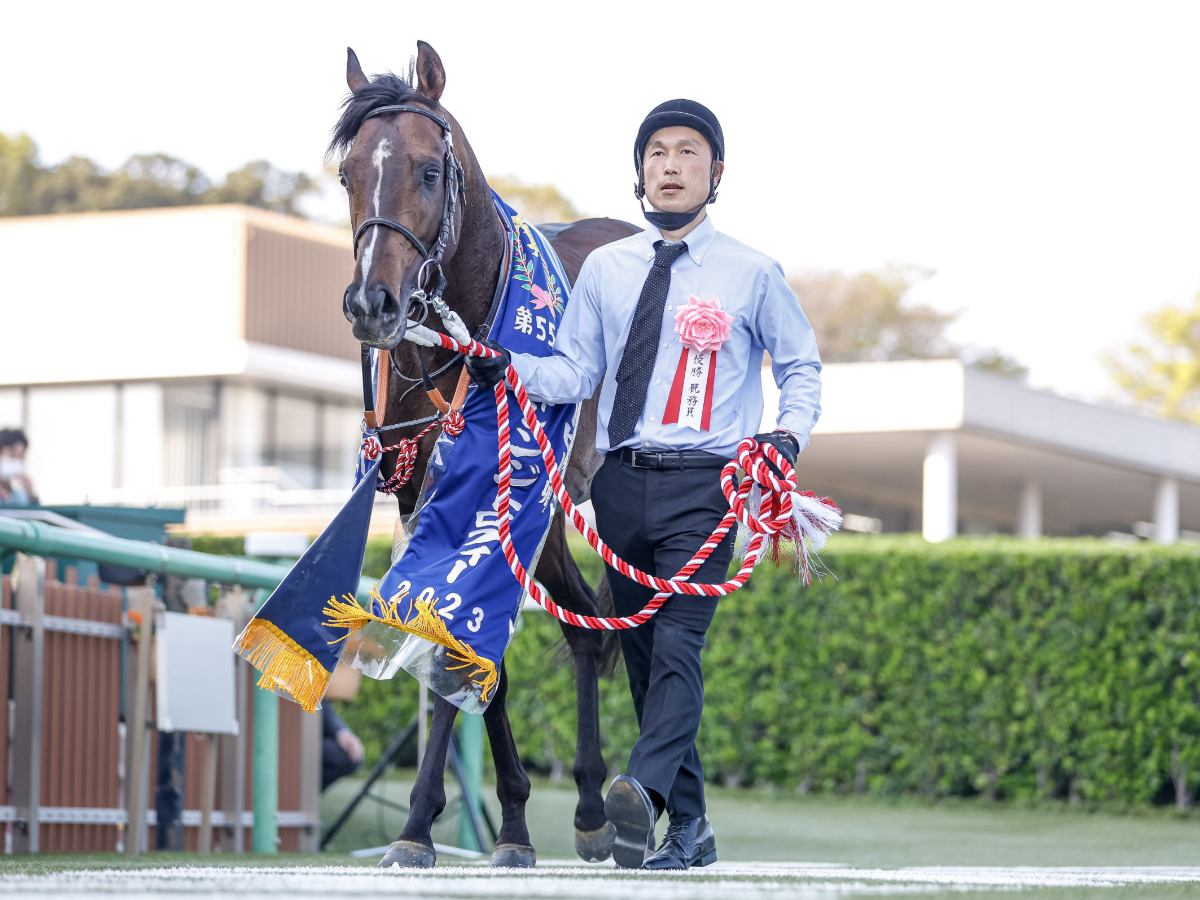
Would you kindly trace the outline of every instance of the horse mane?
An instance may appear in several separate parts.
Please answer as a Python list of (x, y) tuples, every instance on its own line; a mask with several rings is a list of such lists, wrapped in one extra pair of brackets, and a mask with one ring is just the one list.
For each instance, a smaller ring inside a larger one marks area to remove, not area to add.
[(415, 59), (410, 59), (407, 75), (401, 77), (391, 72), (374, 75), (369, 84), (358, 91), (347, 96), (342, 105), (342, 113), (332, 132), (331, 140), (327, 152), (327, 157), (343, 154), (349, 150), (358, 131), (370, 112), (382, 106), (398, 105), (416, 101), (430, 107), (429, 100), (421, 94), (417, 86)]

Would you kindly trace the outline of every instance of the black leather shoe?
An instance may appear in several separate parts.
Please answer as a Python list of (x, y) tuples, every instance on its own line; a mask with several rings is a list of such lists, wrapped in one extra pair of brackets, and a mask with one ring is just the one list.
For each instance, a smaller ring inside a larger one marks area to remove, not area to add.
[(612, 853), (616, 865), (623, 868), (640, 868), (654, 846), (654, 824), (658, 816), (650, 797), (637, 781), (629, 776), (621, 775), (616, 778), (611, 785), (604, 804), (606, 818), (616, 827), (616, 836), (613, 844)]
[(699, 818), (669, 825), (663, 842), (658, 851), (644, 861), (641, 868), (657, 870), (681, 870), (696, 866), (706, 866), (716, 861), (717, 857), (714, 832), (706, 815)]

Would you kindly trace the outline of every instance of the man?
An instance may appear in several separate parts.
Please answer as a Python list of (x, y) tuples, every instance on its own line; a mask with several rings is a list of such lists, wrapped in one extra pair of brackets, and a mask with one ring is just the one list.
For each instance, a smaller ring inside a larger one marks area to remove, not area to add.
[[(606, 457), (592, 484), (598, 534), (628, 563), (663, 578), (673, 577), (700, 548), (729, 507), (718, 484), (720, 470), (743, 437), (757, 429), (762, 415), (761, 372), (763, 352), (768, 351), (781, 393), (777, 432), (755, 436), (794, 462), (819, 414), (820, 362), (812, 330), (776, 262), (716, 231), (706, 212), (724, 172), (724, 139), (719, 122), (710, 110), (690, 100), (673, 100), (656, 107), (641, 125), (635, 142), (636, 196), (651, 203), (646, 232), (596, 249), (583, 264), (549, 358), (512, 354), (511, 361), (534, 401), (569, 404), (590, 397), (601, 380), (596, 449)], [(705, 813), (703, 774), (695, 743), (704, 703), (700, 656), (717, 598), (675, 595), (645, 625), (619, 632), (640, 731), (626, 770), (610, 787), (604, 810), (617, 831), (613, 854), (619, 866), (673, 870), (715, 861), (715, 838)], [(626, 617), (645, 607), (655, 593), (608, 569), (616, 613)], [(700, 583), (724, 582), (734, 549), (732, 531), (690, 580)], [(476, 382), (490, 389), (502, 376), (510, 358), (506, 351), (499, 360), (470, 359), (467, 366)], [(654, 855), (654, 824), (665, 808), (670, 818), (665, 840)]]
[(0, 429), (0, 506), (29, 506), (38, 504), (38, 498), (31, 481), (26, 473), (25, 458), (28, 442), (25, 434), (21, 429)]
[(322, 706), (323, 728), (322, 755), (322, 791), (329, 787), (333, 782), (356, 771), (361, 764), (364, 756), (364, 747), (361, 741), (337, 714), (333, 709), (331, 702), (326, 701)]

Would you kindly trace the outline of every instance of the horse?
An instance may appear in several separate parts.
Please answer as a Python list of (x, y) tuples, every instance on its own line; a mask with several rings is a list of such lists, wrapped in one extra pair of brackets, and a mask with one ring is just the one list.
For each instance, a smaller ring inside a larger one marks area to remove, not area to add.
[[(341, 155), (339, 178), (347, 192), (356, 250), (354, 277), (343, 298), (343, 310), (356, 340), (385, 354), (391, 371), (383, 427), (412, 423), (385, 432), (385, 445), (402, 436), (415, 436), (436, 411), (421, 384), (424, 371), (446, 397), (454, 391), (463, 366), (462, 358), (440, 349), (432, 352), (427, 364), (413, 344), (402, 340), (409, 322), (411, 297), (431, 284), (429, 247), (438, 247), (437, 265), (445, 279), (443, 299), (475, 334), (485, 325), (507, 249), (506, 233), (497, 216), (485, 176), (459, 123), (440, 103), (447, 77), (440, 57), (428, 43), (420, 42), (406, 79), (390, 73), (367, 79), (352, 48), (347, 51), (347, 83), (350, 90), (329, 146), (331, 156)], [(579, 795), (574, 818), (576, 851), (586, 861), (600, 861), (610, 856), (615, 830), (605, 817), (601, 790), (608, 771), (600, 748), (598, 679), (619, 652), (615, 634), (563, 625), (576, 676), (578, 730), (573, 772)], [(536, 862), (524, 815), (531, 784), (517, 755), (505, 706), (508, 677), (502, 665), (494, 697), (483, 716), (495, 763), (502, 822), (491, 858), (492, 866), (529, 867)], [(432, 820), (445, 808), (444, 767), (457, 707), (437, 695), (425, 755), (411, 793), (408, 822), (379, 865), (430, 867), (437, 861), (431, 837)], [(552, 522), (535, 574), (559, 606), (582, 615), (611, 614), (606, 581), (595, 594), (580, 573), (567, 547), (564, 515), (561, 509)], [(635, 226), (617, 220), (592, 218), (544, 231), (573, 284), (587, 255), (595, 248), (639, 232)], [(591, 479), (603, 460), (595, 449), (597, 395), (584, 403), (565, 481), (574, 503), (589, 499)], [(418, 482), (411, 480), (395, 493), (401, 516), (412, 512), (418, 500)], [(420, 440), (415, 472), (422, 472), (437, 436), (436, 431)], [(397, 450), (384, 455), (380, 472), (395, 471)]]

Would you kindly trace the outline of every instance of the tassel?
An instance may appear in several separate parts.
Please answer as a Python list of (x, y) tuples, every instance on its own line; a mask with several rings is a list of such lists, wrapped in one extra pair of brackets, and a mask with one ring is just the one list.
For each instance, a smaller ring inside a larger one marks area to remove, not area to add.
[(819, 552), (825, 545), (829, 535), (840, 528), (842, 521), (842, 512), (829, 497), (817, 497), (812, 491), (797, 491), (792, 494), (794, 516), (782, 532), (796, 547), (799, 573), (805, 586), (810, 586), (814, 569), (820, 574)]
[[(447, 667), (447, 671), (465, 670), (464, 677), (481, 690), (480, 700), (487, 702), (499, 678), (494, 663), (477, 655), (471, 647), (453, 636), (436, 610), (438, 598), (425, 602), (419, 599), (409, 599), (410, 618), (406, 621), (401, 618), (398, 607), (407, 594), (398, 594), (390, 601), (385, 601), (374, 587), (370, 594), (372, 602), (369, 609), (364, 609), (355, 598), (347, 594), (340, 599), (332, 596), (324, 610), (327, 626), (348, 629), (347, 634), (330, 644), (338, 643), (373, 620), (446, 647), (451, 660), (460, 664)], [(380, 610), (380, 616), (373, 613), (376, 603)]]
[[(805, 586), (811, 586), (814, 570), (819, 576), (822, 570), (818, 553), (825, 545), (829, 535), (840, 528), (842, 521), (842, 512), (829, 497), (817, 497), (812, 491), (796, 491), (792, 493), (793, 513), (791, 520), (778, 532), (770, 537), (772, 560), (778, 564), (781, 556), (794, 557), (798, 575)], [(748, 498), (749, 507), (755, 517), (760, 516), (764, 495), (760, 487), (755, 484)], [(749, 529), (739, 528), (735, 546), (735, 555), (740, 559), (744, 558), (751, 536)], [(774, 505), (774, 496), (768, 495), (768, 505)]]
[(314, 657), (272, 623), (256, 617), (248, 623), (235, 644), (235, 649), (262, 673), (257, 685), (266, 690), (289, 693), (305, 711), (311, 713), (316, 711), (325, 692), (331, 675)]

